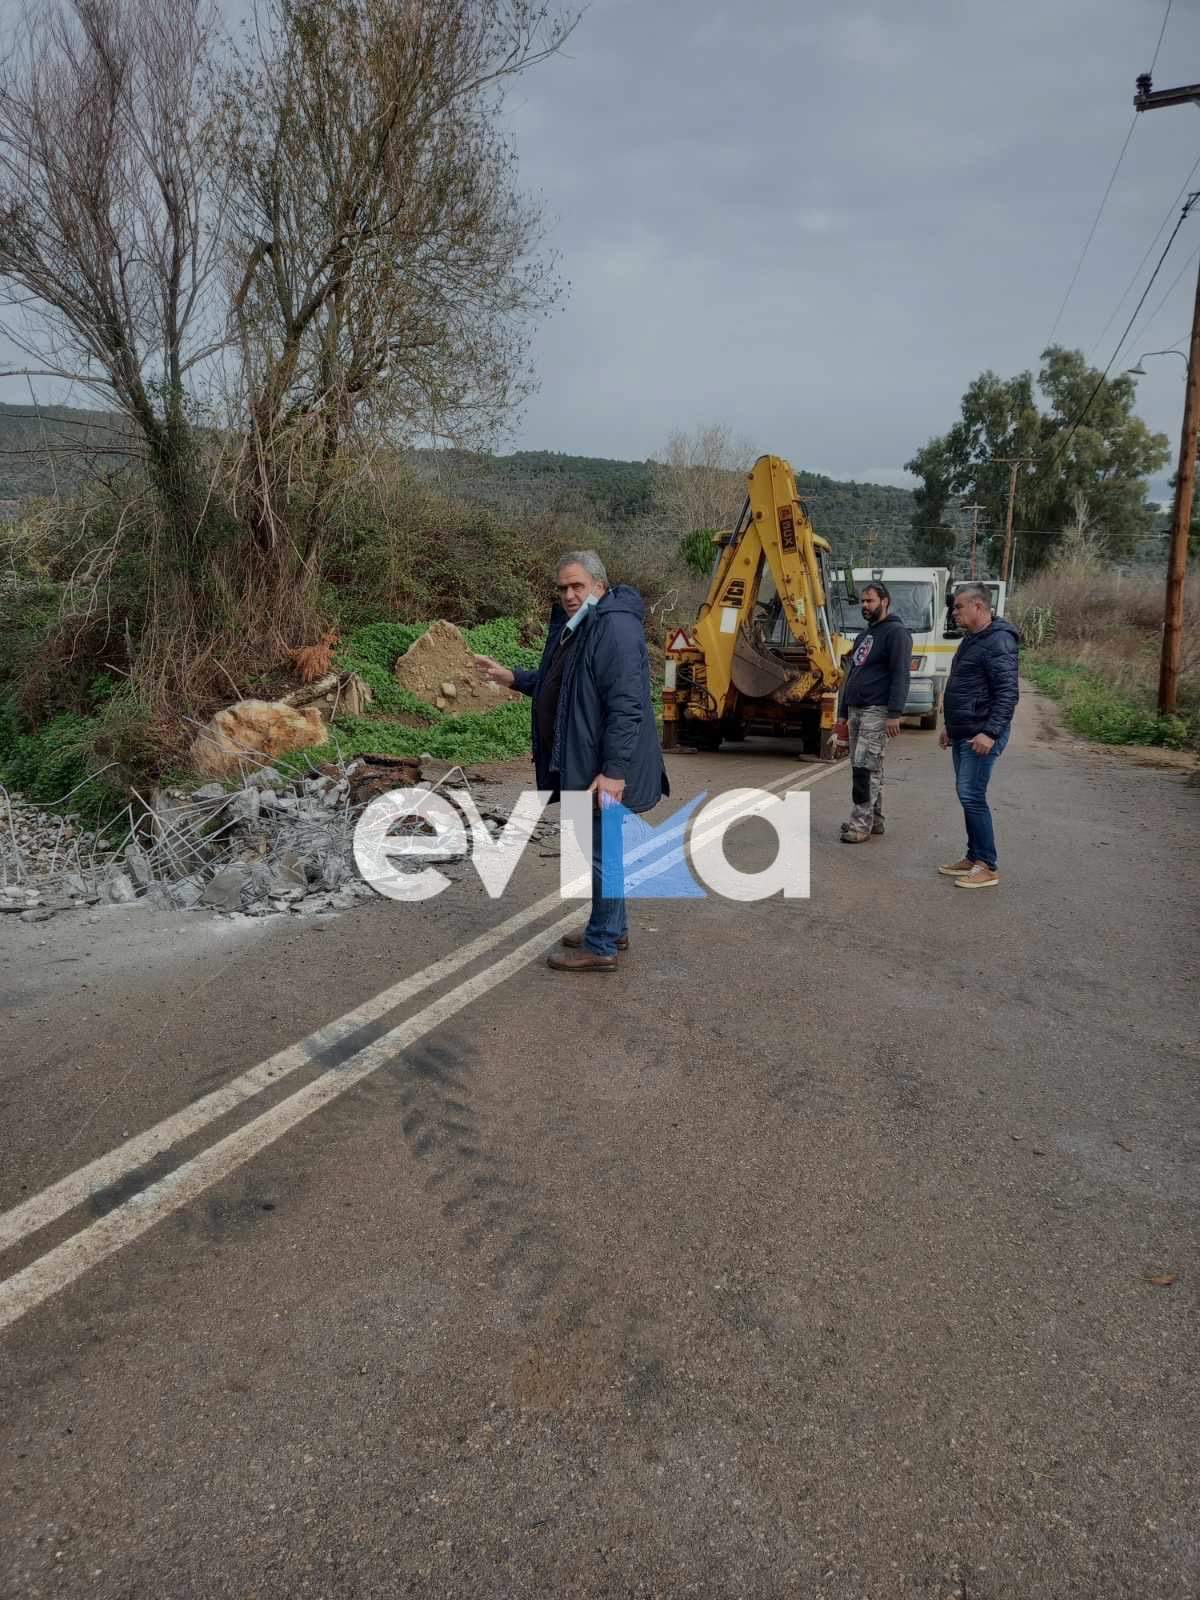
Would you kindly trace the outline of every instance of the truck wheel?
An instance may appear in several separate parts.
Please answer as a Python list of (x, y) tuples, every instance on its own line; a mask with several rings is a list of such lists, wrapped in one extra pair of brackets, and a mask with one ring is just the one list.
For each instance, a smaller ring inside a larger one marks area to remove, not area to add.
[(928, 714), (920, 716), (919, 725), (922, 730), (927, 731), (936, 731), (938, 724), (938, 715), (936, 710)]

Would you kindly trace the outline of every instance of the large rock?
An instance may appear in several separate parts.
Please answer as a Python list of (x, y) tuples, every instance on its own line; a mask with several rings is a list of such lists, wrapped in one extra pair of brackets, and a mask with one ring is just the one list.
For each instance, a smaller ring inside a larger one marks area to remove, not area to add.
[(243, 700), (217, 713), (197, 736), (191, 748), (191, 761), (196, 770), (209, 776), (224, 777), (261, 766), (263, 762), (284, 754), (322, 744), (326, 737), (326, 728), (319, 711), (312, 707), (298, 709), (279, 702)]
[(491, 710), (520, 696), (514, 692), (480, 678), (474, 664), (474, 656), (463, 634), (453, 624), (440, 620), (433, 623), (395, 663), (394, 674), (397, 683), (420, 699), (452, 715)]

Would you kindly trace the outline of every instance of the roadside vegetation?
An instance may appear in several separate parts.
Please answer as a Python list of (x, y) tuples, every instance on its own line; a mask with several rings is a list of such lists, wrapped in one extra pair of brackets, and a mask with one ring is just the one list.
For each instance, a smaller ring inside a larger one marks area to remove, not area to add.
[[(1073, 542), (1051, 570), (1028, 580), (1019, 587), (1009, 614), (1024, 637), (1023, 671), (1039, 689), (1061, 702), (1065, 724), (1079, 736), (1108, 744), (1141, 744), (1200, 751), (1200, 639), (1193, 630), (1185, 632), (1178, 715), (1162, 718), (1156, 708), (1164, 592), (1161, 572), (1121, 575), (1102, 564), (1096, 553)], [(1200, 575), (1192, 574), (1186, 583), (1185, 614), (1194, 618), (1200, 601)]]
[[(711, 533), (736, 517), (750, 460), (762, 449), (790, 452), (816, 525), (851, 562), (859, 539), (889, 563), (936, 548), (962, 495), (999, 504), (1008, 478), (987, 462), (1064, 441), (1054, 475), (1030, 471), (1017, 493), (1059, 529), (1072, 494), (1093, 489), (1108, 556), (1127, 548), (1147, 524), (1144, 480), (1166, 448), (1133, 417), (1131, 380), (1113, 380), (1070, 440), (1061, 424), (1094, 377), (1079, 352), (1049, 351), (1038, 383), (1050, 409), (1041, 414), (1029, 374), (1006, 384), (986, 373), (964, 398), (963, 420), (914, 463), (925, 486), (916, 499), (902, 491), (806, 474), (795, 440), (738, 441), (722, 423), (669, 437), (657, 461), (619, 463), (536, 451), (497, 457), (493, 447), (536, 382), (528, 359), (533, 328), (558, 304), (559, 280), (537, 206), (522, 193), (504, 117), (505, 92), (562, 48), (579, 14), (537, 0), (259, 0), (255, 28), (226, 33), (215, 0), (46, 0), (13, 27), (0, 63), (0, 312), (21, 356), (13, 372), (95, 408), (9, 407), (0, 416), (0, 454), (12, 457), (0, 500), (20, 501), (17, 519), (0, 527), (0, 779), (49, 804), (74, 791), (90, 809), (180, 775), (198, 726), (233, 700), (275, 698), (295, 685), (295, 656), (333, 635), (336, 664), (363, 675), (376, 693), (370, 716), (334, 723), (330, 738), (343, 753), (395, 751), (474, 761), (526, 748), (527, 707), (452, 717), (401, 693), (390, 674), (407, 641), (436, 618), (467, 628), (479, 649), (509, 662), (538, 649), (557, 554), (590, 546), (646, 600), (652, 656), (669, 625), (692, 621), (711, 557)], [(1097, 708), (1100, 685), (1143, 716), (1151, 641), (1141, 622), (1135, 649), (1093, 611), (1086, 636), (1055, 589), (1032, 664), (1096, 725), (1145, 733), (1145, 723)], [(1195, 728), (1193, 664), (1186, 715), (1154, 737), (1187, 740)], [(1022, 546), (1028, 568), (1053, 560), (1058, 534)]]

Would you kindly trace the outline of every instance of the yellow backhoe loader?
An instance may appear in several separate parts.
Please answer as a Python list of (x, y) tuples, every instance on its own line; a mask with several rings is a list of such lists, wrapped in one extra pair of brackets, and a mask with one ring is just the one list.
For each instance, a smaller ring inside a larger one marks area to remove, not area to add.
[(752, 733), (799, 738), (804, 752), (826, 760), (833, 759), (837, 694), (843, 678), (841, 659), (853, 642), (832, 632), (828, 604), (831, 550), (829, 544), (814, 533), (787, 460), (765, 454), (748, 475), (748, 496), (735, 529), (714, 536), (715, 556), (709, 590), (693, 628), (674, 630), (668, 638), (663, 704), (663, 745), (716, 749), (724, 739), (739, 740)]

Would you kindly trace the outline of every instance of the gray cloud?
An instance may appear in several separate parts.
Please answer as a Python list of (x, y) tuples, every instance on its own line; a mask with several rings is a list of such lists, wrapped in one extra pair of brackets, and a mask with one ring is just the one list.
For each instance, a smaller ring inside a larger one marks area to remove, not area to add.
[[(963, 388), (985, 366), (1006, 374), (1036, 365), (1132, 114), (1133, 77), (1149, 65), (1166, 0), (849, 0), (594, 0), (563, 54), (519, 81), (508, 107), (525, 187), (542, 195), (570, 294), (535, 339), (540, 386), (510, 444), (639, 458), (655, 451), (673, 428), (720, 418), (758, 445), (813, 470), (898, 483), (911, 452), (953, 420)], [(1107, 360), (1134, 297), (1101, 342), (1100, 333), (1200, 150), (1200, 122), (1189, 107), (1143, 115), (1057, 338)], [(1155, 77), (1159, 86), (1200, 79), (1200, 0), (1175, 0)], [(1182, 362), (1154, 360), (1139, 389), (1142, 415), (1176, 441), (1182, 401)], [(1134, 333), (1118, 367), (1187, 334), (1195, 274), (1186, 270), (1154, 323)], [(1200, 244), (1200, 211), (1183, 230), (1141, 321)], [(25, 386), (7, 383), (0, 398), (24, 400)]]
[[(1006, 374), (1036, 365), (1132, 114), (1133, 77), (1150, 65), (1164, 0), (895, 0), (871, 6), (748, 0), (736, 8), (675, 0), (595, 0), (563, 55), (522, 81), (511, 107), (525, 185), (544, 197), (571, 294), (535, 343), (541, 387), (514, 437), (521, 446), (643, 457), (674, 428), (720, 416), (760, 445), (815, 470), (900, 482), (902, 462), (929, 436), (950, 425), (965, 383), (986, 366)], [(1108, 359), (1137, 291), (1103, 342), (1097, 338), (1200, 149), (1193, 110), (1143, 114), (1057, 338)], [(1200, 78), (1200, 3), (1176, 0), (1155, 76), (1159, 86)], [(1117, 368), (1187, 333), (1193, 284), (1186, 272), (1154, 324), (1134, 334)], [(1142, 415), (1175, 438), (1180, 413), (1182, 363), (1162, 360), (1140, 385)], [(1141, 320), (1200, 243), (1200, 214), (1185, 227)]]

